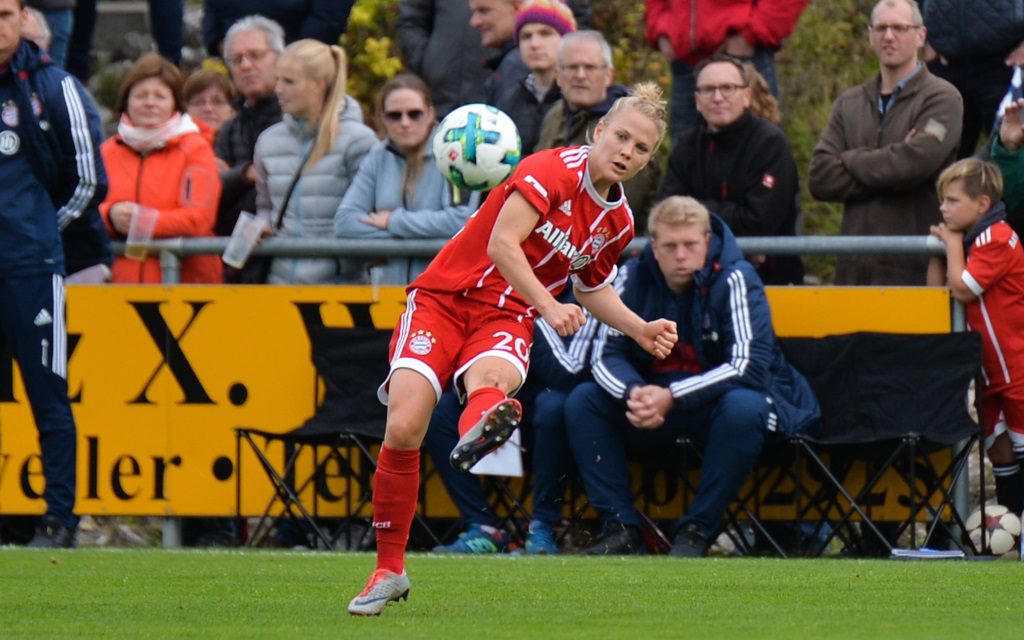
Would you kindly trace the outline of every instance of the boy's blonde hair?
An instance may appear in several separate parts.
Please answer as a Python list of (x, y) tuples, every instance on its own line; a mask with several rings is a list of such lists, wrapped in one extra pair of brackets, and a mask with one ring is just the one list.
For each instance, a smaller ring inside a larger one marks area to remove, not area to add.
[(707, 208), (695, 199), (689, 196), (677, 196), (667, 197), (652, 208), (648, 220), (648, 233), (652, 238), (656, 236), (655, 228), (658, 224), (677, 225), (692, 225), (700, 227), (706, 232), (710, 232), (710, 216)]
[(971, 157), (960, 160), (946, 168), (940, 175), (937, 182), (937, 193), (941, 201), (943, 193), (953, 181), (958, 180), (962, 182), (964, 192), (972, 199), (976, 200), (983, 195), (988, 196), (993, 205), (1001, 199), (1003, 191), (1003, 179), (999, 168), (992, 163)]

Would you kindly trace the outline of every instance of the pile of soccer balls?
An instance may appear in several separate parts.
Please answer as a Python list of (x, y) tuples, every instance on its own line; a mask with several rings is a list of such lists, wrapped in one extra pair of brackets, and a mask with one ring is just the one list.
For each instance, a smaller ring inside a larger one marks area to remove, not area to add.
[[(981, 508), (968, 517), (965, 523), (969, 539), (975, 550), (980, 554), (988, 554), (1009, 559), (1020, 559), (1021, 523), (1020, 518), (1004, 506), (996, 504), (984, 506), (984, 517)], [(984, 545), (982, 539), (984, 531)]]
[(510, 176), (521, 157), (521, 141), (517, 127), (509, 116), (497, 108), (483, 104), (469, 104), (455, 109), (442, 120), (434, 135), (432, 147), (437, 168), (456, 188), (474, 191), (486, 191), (494, 188)]

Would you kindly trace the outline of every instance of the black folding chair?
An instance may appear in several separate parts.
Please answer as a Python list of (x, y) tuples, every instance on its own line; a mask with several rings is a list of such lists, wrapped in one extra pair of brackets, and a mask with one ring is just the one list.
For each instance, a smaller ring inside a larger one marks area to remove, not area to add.
[[(835, 513), (841, 514), (811, 554), (818, 555), (838, 536), (850, 550), (862, 553), (891, 552), (893, 544), (909, 529), (911, 547), (928, 546), (940, 530), (946, 533), (948, 540), (959, 546), (964, 517), (954, 506), (950, 490), (966, 471), (970, 448), (980, 431), (967, 412), (967, 391), (980, 366), (980, 336), (972, 333), (921, 335), (857, 333), (821, 338), (786, 338), (781, 343), (790, 362), (807, 377), (822, 406), (822, 421), (813, 429), (789, 440), (796, 449), (796, 474), (811, 475), (821, 483), (816, 491), (808, 491), (809, 483), (799, 482), (797, 511), (799, 520), (827, 521)], [(907, 495), (899, 497), (906, 514), (894, 522), (877, 515), (869, 497), (889, 470), (894, 470), (907, 485)], [(942, 449), (950, 450), (950, 465), (940, 472), (929, 455)], [(866, 467), (865, 481), (859, 486), (851, 485), (851, 471), (858, 462)], [(929, 521), (926, 533), (919, 542), (914, 526), (923, 515)]]
[[(370, 505), (372, 497), (372, 477), (384, 431), (387, 410), (376, 398), (377, 386), (386, 376), (389, 332), (374, 329), (313, 326), (310, 330), (313, 363), (323, 387), (323, 399), (313, 416), (291, 432), (277, 433), (251, 427), (237, 427), (236, 453), (240, 469), (242, 459), (242, 443), (246, 443), (271, 482), (274, 493), (247, 541), (249, 546), (259, 545), (282, 520), (288, 519), (304, 536), (309, 547), (328, 547), (363, 548), (371, 544)], [(325, 528), (319, 514), (319, 504), (326, 499), (335, 502), (344, 501), (344, 515), (333, 529)], [(265, 452), (271, 442), (280, 442), (285, 451), (284, 464), (276, 463)], [(338, 495), (325, 490), (329, 477), (343, 477), (345, 489)], [(416, 521), (430, 539), (439, 544), (438, 538), (421, 514), (417, 512)], [(313, 464), (305, 474), (300, 473), (299, 457), (308, 451)], [(300, 497), (314, 487), (310, 508)], [(238, 485), (239, 503), (242, 490)]]

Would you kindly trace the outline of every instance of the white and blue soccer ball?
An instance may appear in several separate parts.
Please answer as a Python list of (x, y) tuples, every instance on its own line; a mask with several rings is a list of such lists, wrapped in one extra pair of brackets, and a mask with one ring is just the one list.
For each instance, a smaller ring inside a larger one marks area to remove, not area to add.
[(432, 147), (436, 164), (441, 173), (457, 188), (475, 191), (484, 191), (492, 189), (509, 177), (521, 158), (521, 141), (517, 127), (509, 116), (495, 107), (484, 104), (476, 103), (462, 106), (454, 110), (443, 119), (434, 135)]

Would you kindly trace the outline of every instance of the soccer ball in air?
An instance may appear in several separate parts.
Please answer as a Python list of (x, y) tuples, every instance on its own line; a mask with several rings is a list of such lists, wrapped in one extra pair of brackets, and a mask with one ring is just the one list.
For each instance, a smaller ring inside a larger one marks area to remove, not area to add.
[[(982, 553), (989, 553), (995, 556), (1010, 558), (1019, 558), (1021, 531), (1021, 519), (1004, 506), (996, 504), (985, 506), (984, 511), (984, 518), (980, 509), (969, 516), (965, 523), (969, 538), (975, 549)], [(983, 529), (987, 531), (985, 538), (986, 546), (982, 548), (982, 533)]]
[(460, 189), (483, 191), (492, 189), (502, 182), (511, 174), (521, 157), (521, 143), (519, 133), (512, 119), (499, 109), (485, 104), (470, 104), (457, 108), (445, 117), (438, 127), (433, 139), (433, 152), (436, 164), (441, 173)]

